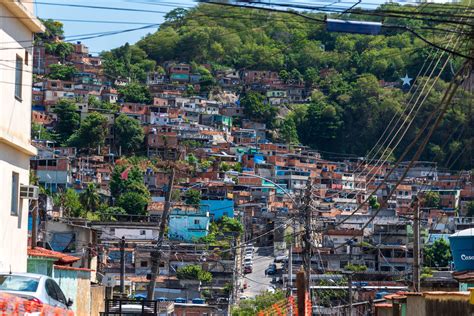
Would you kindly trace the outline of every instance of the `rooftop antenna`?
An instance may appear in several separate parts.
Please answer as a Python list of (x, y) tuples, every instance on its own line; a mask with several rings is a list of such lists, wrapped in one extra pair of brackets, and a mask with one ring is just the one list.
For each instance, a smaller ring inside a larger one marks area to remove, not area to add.
[(9, 266), (9, 274), (12, 275), (11, 264)]

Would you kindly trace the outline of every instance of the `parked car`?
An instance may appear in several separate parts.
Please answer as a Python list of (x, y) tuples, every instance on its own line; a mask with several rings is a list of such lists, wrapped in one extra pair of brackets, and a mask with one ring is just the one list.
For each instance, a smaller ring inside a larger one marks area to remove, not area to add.
[(252, 259), (250, 258), (245, 258), (244, 261), (244, 265), (253, 265)]
[(274, 260), (275, 263), (280, 263), (288, 260), (288, 256), (282, 255), (284, 256), (277, 256)]
[(229, 301), (230, 300), (226, 297), (218, 297), (217, 299), (217, 303), (220, 304), (227, 304)]
[(167, 302), (168, 300), (168, 298), (164, 297), (158, 297), (156, 300), (159, 302)]
[(253, 255), (246, 255), (244, 259), (248, 259), (252, 260), (253, 259)]
[(43, 275), (28, 273), (0, 273), (0, 292), (9, 294), (33, 301), (39, 304), (44, 304), (65, 309), (69, 309), (73, 304), (72, 299), (67, 299), (59, 286), (53, 278)]
[(247, 274), (252, 273), (253, 270), (251, 266), (245, 266), (244, 269), (244, 274)]
[(269, 275), (275, 275), (277, 271), (276, 265), (274, 264), (270, 264), (268, 268), (265, 271), (266, 274)]

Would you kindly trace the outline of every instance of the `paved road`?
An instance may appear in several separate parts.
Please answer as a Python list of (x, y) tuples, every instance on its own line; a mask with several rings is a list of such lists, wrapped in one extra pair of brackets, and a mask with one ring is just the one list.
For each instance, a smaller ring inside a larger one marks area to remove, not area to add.
[(253, 272), (245, 275), (247, 277), (242, 279), (242, 284), (247, 282), (247, 289), (240, 295), (244, 295), (250, 298), (254, 297), (262, 292), (266, 291), (271, 284), (272, 276), (265, 276), (265, 269), (267, 269), (268, 265), (273, 262), (274, 258), (272, 254), (272, 248), (256, 248), (253, 259)]

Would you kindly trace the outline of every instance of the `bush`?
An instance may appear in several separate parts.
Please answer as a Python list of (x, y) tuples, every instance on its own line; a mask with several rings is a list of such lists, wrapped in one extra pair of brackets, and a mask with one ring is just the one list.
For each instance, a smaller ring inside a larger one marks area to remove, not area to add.
[(204, 271), (201, 266), (197, 265), (189, 265), (182, 267), (178, 268), (177, 273), (177, 278), (180, 280), (198, 280), (202, 282), (211, 282), (212, 280), (212, 275), (209, 271)]

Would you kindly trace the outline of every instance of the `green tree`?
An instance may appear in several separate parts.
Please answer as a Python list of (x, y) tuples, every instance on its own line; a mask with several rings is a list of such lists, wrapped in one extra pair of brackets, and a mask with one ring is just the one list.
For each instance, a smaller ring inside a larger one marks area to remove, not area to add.
[(127, 214), (142, 215), (146, 214), (146, 208), (151, 198), (148, 189), (144, 184), (144, 180), (142, 171), (134, 165), (133, 168), (130, 161), (130, 164), (116, 165), (112, 173), (110, 184), (110, 188), (112, 196), (115, 200), (115, 206), (119, 207), (125, 210)]
[(244, 110), (245, 115), (253, 120), (271, 125), (277, 114), (277, 109), (269, 103), (265, 103), (265, 98), (262, 94), (255, 92), (250, 92), (243, 95), (240, 99), (240, 103)]
[(225, 232), (233, 232), (238, 234), (236, 235), (240, 235), (244, 230), (243, 224), (237, 219), (228, 217), (229, 216), (223, 216), (221, 220), (220, 226), (222, 226), (222, 227), (220, 231)]
[(56, 38), (60, 39), (64, 39), (64, 34), (63, 23), (56, 21), (52, 19), (40, 19), (43, 24), (45, 27), (45, 32), (36, 34), (37, 40), (47, 41), (48, 42), (56, 40)]
[(140, 148), (144, 140), (144, 133), (139, 121), (135, 119), (131, 118), (124, 114), (121, 114), (116, 118), (114, 126), (117, 145), (120, 146), (125, 153), (130, 153)]
[(104, 145), (107, 132), (107, 119), (102, 115), (96, 112), (92, 112), (87, 116), (81, 124), (79, 129), (72, 134), (68, 141), (69, 145), (84, 149), (89, 150), (97, 148)]
[(123, 208), (119, 207), (109, 207), (105, 204), (104, 207), (100, 207), (98, 211), (99, 219), (102, 221), (116, 221), (119, 216), (122, 215), (127, 215), (127, 213)]
[(188, 12), (188, 10), (183, 8), (176, 8), (167, 13), (164, 17), (166, 22), (171, 25), (175, 27), (180, 27), (183, 23), (183, 21), (186, 16)]
[(280, 137), (285, 143), (290, 144), (297, 144), (299, 141), (297, 129), (295, 122), (292, 117), (286, 117), (280, 126), (279, 131)]
[(79, 199), (79, 195), (74, 189), (68, 189), (64, 192), (59, 194), (59, 203), (62, 208), (64, 213), (66, 217), (81, 217), (85, 215), (85, 211)]
[(188, 189), (185, 193), (185, 200), (186, 204), (191, 205), (197, 207), (200, 205), (201, 201), (201, 192), (200, 190), (192, 189)]
[(376, 196), (371, 196), (369, 200), (369, 206), (374, 210), (376, 210), (380, 208), (380, 203), (378, 201)]
[(444, 239), (437, 239), (433, 244), (428, 246), (424, 247), (424, 265), (428, 267), (445, 267), (449, 265), (449, 263), (452, 259), (451, 251), (448, 242)]
[(146, 86), (136, 83), (131, 83), (118, 89), (120, 96), (125, 102), (140, 103), (148, 104), (151, 103), (151, 97), (148, 89)]
[(270, 307), (281, 300), (285, 299), (285, 293), (279, 290), (274, 293), (268, 292), (268, 291), (256, 296), (255, 298), (247, 299), (240, 302), (238, 306), (232, 307), (231, 314), (233, 316), (245, 316), (256, 315), (260, 311), (264, 310)]
[(135, 166), (131, 166), (127, 164), (121, 165), (117, 164), (114, 168), (109, 186), (113, 197), (118, 198), (121, 194), (127, 192), (137, 183), (142, 185), (144, 181), (143, 174), (139, 168)]
[(49, 67), (49, 71), (48, 78), (55, 80), (64, 80), (68, 81), (72, 80), (76, 72), (76, 68), (73, 66), (58, 64), (51, 64)]
[(299, 129), (299, 136), (303, 142), (317, 148), (325, 148), (336, 151), (339, 146), (336, 140), (340, 135), (341, 131), (341, 127), (343, 123), (341, 118), (340, 109), (336, 106), (327, 103), (325, 97), (320, 96), (318, 99), (313, 99), (312, 103), (309, 105), (305, 120), (301, 127)]
[(423, 200), (423, 205), (424, 207), (437, 208), (440, 206), (440, 201), (441, 201), (439, 193), (434, 191), (428, 191), (424, 193)]
[(146, 210), (147, 206), (149, 202), (150, 198), (149, 194), (145, 195), (136, 191), (129, 191), (131, 192), (126, 192), (120, 195), (116, 203), (116, 206), (125, 210), (127, 214), (134, 215), (145, 215), (147, 211)]
[(284, 69), (279, 72), (279, 77), (282, 81), (286, 83), (289, 80), (290, 76), (290, 75), (287, 70)]
[(181, 280), (199, 280), (199, 281), (208, 283), (212, 281), (212, 275), (210, 272), (203, 270), (201, 266), (199, 265), (186, 265), (186, 266), (178, 268), (177, 273), (177, 278)]
[(55, 135), (43, 126), (43, 125), (32, 122), (31, 133), (31, 138), (34, 139), (38, 139), (42, 140), (53, 141), (56, 139), (56, 135)]
[(69, 138), (80, 125), (80, 117), (77, 106), (71, 101), (65, 99), (61, 99), (55, 107), (53, 111), (57, 116), (57, 122), (55, 128), (58, 140), (61, 144), (65, 144)]
[(80, 201), (82, 205), (85, 210), (95, 212), (99, 206), (100, 202), (100, 196), (95, 185), (93, 183), (89, 183), (84, 191), (80, 193), (79, 198)]

